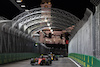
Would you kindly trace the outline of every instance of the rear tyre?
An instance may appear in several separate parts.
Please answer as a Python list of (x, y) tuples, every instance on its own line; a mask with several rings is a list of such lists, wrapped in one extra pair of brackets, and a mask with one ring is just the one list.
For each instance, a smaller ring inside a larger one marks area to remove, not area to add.
[(33, 67), (35, 63), (31, 63), (31, 64)]
[(43, 63), (42, 60), (40, 64), (42, 67)]

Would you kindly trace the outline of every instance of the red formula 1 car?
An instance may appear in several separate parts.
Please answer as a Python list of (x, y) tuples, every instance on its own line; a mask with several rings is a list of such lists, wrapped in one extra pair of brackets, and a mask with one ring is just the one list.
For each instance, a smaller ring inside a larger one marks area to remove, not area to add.
[(43, 56), (39, 58), (32, 58), (30, 64), (33, 65), (48, 65), (52, 64), (52, 60), (47, 56), (43, 57)]

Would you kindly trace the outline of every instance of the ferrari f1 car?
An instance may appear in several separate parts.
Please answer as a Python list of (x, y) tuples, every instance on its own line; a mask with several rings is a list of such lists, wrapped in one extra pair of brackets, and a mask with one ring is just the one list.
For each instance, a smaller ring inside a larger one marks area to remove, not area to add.
[(46, 56), (40, 56), (40, 58), (32, 58), (30, 63), (32, 66), (35, 65), (48, 65), (52, 64), (52, 59), (51, 61), (50, 57)]

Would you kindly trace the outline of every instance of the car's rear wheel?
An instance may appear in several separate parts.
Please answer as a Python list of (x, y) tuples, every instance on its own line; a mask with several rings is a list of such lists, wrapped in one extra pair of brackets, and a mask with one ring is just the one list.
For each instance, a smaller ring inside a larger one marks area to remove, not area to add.
[(50, 64), (52, 64), (52, 61), (50, 59)]
[(40, 64), (40, 65), (44, 65), (44, 61), (42, 60)]
[(31, 63), (31, 64), (33, 67), (35, 63)]

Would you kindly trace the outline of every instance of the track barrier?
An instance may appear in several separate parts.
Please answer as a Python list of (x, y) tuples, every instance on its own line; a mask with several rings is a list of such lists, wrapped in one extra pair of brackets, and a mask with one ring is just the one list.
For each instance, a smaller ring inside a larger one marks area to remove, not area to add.
[(82, 54), (72, 53), (67, 56), (73, 59), (77, 62), (79, 63), (84, 67), (100, 67), (100, 59), (99, 61), (96, 57)]
[(9, 62), (14, 62), (22, 60), (29, 59), (33, 57), (39, 57), (40, 55), (41, 54), (33, 53), (1, 53), (0, 56), (0, 64), (11, 63)]

